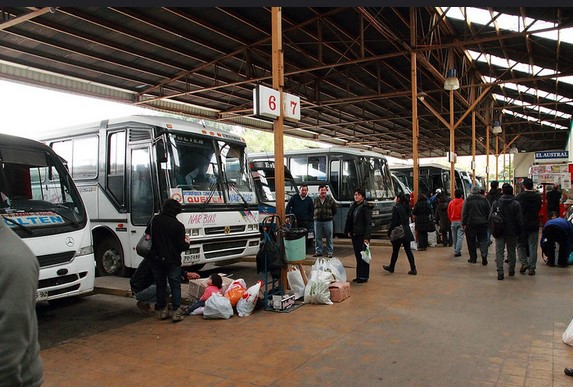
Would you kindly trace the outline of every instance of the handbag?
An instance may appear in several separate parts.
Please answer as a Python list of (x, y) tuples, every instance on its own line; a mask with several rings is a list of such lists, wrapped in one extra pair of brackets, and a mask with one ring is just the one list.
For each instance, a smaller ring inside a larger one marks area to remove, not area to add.
[(136, 246), (136, 253), (140, 256), (144, 258), (148, 258), (150, 254), (152, 246), (152, 236), (151, 231), (152, 229), (151, 224), (153, 220), (153, 217), (150, 221), (149, 226), (148, 224), (149, 233), (143, 233)]
[(397, 241), (402, 239), (405, 237), (405, 233), (403, 225), (398, 225), (392, 229), (390, 236), (390, 240), (393, 241)]

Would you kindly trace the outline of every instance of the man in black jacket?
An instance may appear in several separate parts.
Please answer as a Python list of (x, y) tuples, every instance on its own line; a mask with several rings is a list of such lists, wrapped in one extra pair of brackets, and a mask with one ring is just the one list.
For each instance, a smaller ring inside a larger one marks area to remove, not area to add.
[[(162, 320), (166, 319), (169, 314), (166, 302), (167, 298), (166, 291), (168, 281), (172, 294), (173, 323), (183, 320), (184, 311), (180, 310), (181, 302), (181, 252), (189, 248), (189, 238), (185, 233), (185, 227), (175, 216), (182, 212), (182, 205), (174, 199), (168, 199), (164, 204), (160, 214), (154, 217), (151, 224), (152, 246), (150, 256), (151, 262), (151, 266), (157, 287), (157, 301), (158, 317)], [(149, 234), (149, 229), (145, 231)]]
[(504, 280), (504, 251), (507, 250), (507, 255), (509, 266), (508, 272), (510, 277), (515, 275), (516, 255), (517, 237), (520, 235), (523, 222), (523, 216), (520, 205), (513, 194), (513, 187), (506, 183), (502, 187), (502, 196), (493, 203), (490, 212), (490, 216), (494, 211), (498, 211), (503, 219), (503, 235), (495, 238), (495, 243), (496, 263), (498, 275), (498, 280)]
[(541, 208), (542, 202), (541, 195), (533, 190), (533, 183), (531, 179), (525, 178), (523, 184), (524, 191), (517, 195), (516, 200), (520, 203), (523, 216), (523, 226), (518, 241), (518, 246), (517, 251), (519, 260), (521, 264), (520, 273), (524, 275), (527, 270), (530, 275), (535, 275), (536, 266), (540, 224), (538, 215)]
[(473, 185), (471, 189), (471, 193), (464, 202), (462, 209), (462, 227), (465, 233), (469, 256), (468, 262), (473, 263), (477, 263), (477, 246), (481, 250), (482, 265), (487, 265), (488, 246), (487, 229), (490, 206), (489, 202), (484, 196), (480, 194), (480, 189), (477, 185)]
[(366, 262), (362, 259), (361, 253), (366, 247), (370, 240), (371, 232), (372, 207), (366, 202), (364, 189), (357, 187), (354, 191), (354, 201), (350, 207), (345, 224), (345, 233), (351, 237), (356, 260), (356, 278), (352, 281), (358, 283), (363, 283), (367, 282), (369, 278), (370, 264)]

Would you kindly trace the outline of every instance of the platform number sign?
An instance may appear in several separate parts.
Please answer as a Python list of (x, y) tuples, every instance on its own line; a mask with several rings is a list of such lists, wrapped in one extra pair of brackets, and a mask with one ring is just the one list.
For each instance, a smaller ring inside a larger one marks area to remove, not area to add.
[[(255, 115), (274, 119), (278, 118), (280, 114), (280, 109), (279, 104), (280, 94), (277, 90), (260, 85), (258, 85), (253, 91), (253, 99), (254, 113)], [(300, 120), (300, 98), (296, 96), (287, 93), (283, 93), (283, 106), (284, 118), (285, 120), (296, 121)]]

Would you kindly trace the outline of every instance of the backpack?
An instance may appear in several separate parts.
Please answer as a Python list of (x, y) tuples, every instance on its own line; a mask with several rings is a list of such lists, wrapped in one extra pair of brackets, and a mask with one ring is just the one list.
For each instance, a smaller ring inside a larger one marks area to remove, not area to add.
[(501, 206), (498, 202), (497, 208), (493, 211), (489, 217), (488, 222), (488, 226), (491, 234), (494, 238), (498, 238), (503, 236), (504, 232), (504, 222), (503, 218), (501, 214)]

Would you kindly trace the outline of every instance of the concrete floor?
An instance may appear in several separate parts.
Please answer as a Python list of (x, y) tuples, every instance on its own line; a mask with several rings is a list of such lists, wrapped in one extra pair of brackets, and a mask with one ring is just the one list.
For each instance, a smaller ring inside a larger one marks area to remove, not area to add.
[[(289, 314), (258, 310), (249, 317), (234, 317), (228, 320), (206, 320), (198, 316), (191, 316), (176, 324), (151, 317), (93, 336), (74, 339), (41, 352), (45, 367), (45, 386), (177, 386), (182, 385), (231, 386), (375, 386), (572, 386), (573, 378), (564, 375), (563, 367), (573, 367), (573, 349), (561, 341), (562, 334), (573, 317), (573, 268), (546, 267), (541, 259), (535, 276), (517, 274), (502, 281), (497, 281), (492, 245), (488, 266), (469, 264), (465, 246), (461, 257), (454, 258), (452, 248), (438, 247), (415, 253), (418, 276), (407, 275), (408, 265), (404, 252), (400, 253), (395, 273), (383, 272), (382, 265), (388, 263), (391, 248), (381, 243), (372, 243), (373, 260), (368, 284), (351, 284), (351, 297), (334, 305), (304, 305)], [(98, 279), (100, 290), (125, 294), (127, 279)], [(347, 268), (348, 279), (355, 278), (354, 258), (346, 247), (347, 254), (339, 257)]]

